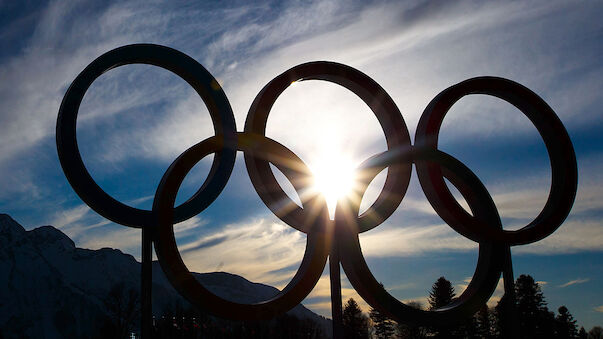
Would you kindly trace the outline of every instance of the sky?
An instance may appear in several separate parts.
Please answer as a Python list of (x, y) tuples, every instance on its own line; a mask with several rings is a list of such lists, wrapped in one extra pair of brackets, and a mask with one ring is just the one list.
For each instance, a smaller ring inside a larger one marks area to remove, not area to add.
[[(231, 103), (239, 132), (255, 95), (275, 76), (300, 63), (321, 60), (343, 63), (364, 72), (382, 86), (395, 101), (413, 137), (422, 110), (442, 90), (468, 78), (487, 75), (511, 79), (533, 90), (553, 108), (567, 129), (575, 149), (580, 179), (575, 204), (565, 223), (551, 236), (532, 244), (512, 248), (515, 275), (530, 274), (538, 281), (552, 311), (564, 304), (585, 329), (603, 324), (603, 171), (603, 100), (600, 94), (603, 88), (603, 3), (550, 1), (517, 2), (437, 1), (280, 1), (257, 3), (246, 2), (74, 1), (26, 2), (0, 1), (0, 212), (9, 214), (27, 229), (52, 224), (73, 239), (78, 247), (97, 249), (110, 246), (140, 258), (140, 230), (111, 223), (87, 207), (68, 184), (59, 164), (55, 141), (56, 119), (60, 103), (71, 81), (94, 59), (113, 48), (134, 43), (153, 43), (172, 47), (194, 58), (218, 79)], [(214, 134), (206, 106), (186, 82), (166, 70), (146, 65), (129, 65), (106, 72), (92, 84), (81, 105), (77, 125), (78, 143), (85, 163), (93, 178), (113, 197), (133, 207), (150, 209), (159, 180), (172, 161), (189, 147)], [(543, 208), (550, 187), (550, 165), (543, 141), (529, 120), (510, 104), (493, 97), (472, 94), (453, 105), (442, 126), (438, 147), (463, 162), (483, 181), (494, 200), (506, 229), (517, 229), (530, 222)], [(204, 212), (174, 227), (178, 245), (188, 269), (199, 272), (226, 271), (281, 288), (288, 283), (302, 259), (306, 236), (278, 220), (255, 193), (239, 152), (233, 173), (221, 196)], [(360, 235), (362, 251), (375, 277), (399, 300), (425, 302), (430, 288), (438, 277), (445, 276), (460, 294), (474, 272), (478, 245), (456, 233), (430, 207), (413, 172), (410, 187), (399, 209), (380, 226)], [(267, 135), (292, 150), (312, 169), (344, 159), (355, 165), (386, 149), (385, 138), (373, 113), (358, 97), (335, 84), (306, 80), (288, 88), (276, 102), (268, 120)], [(314, 311), (330, 317), (328, 275), (326, 271), (304, 304)], [(202, 160), (188, 175), (178, 195), (179, 203), (187, 199), (204, 182), (212, 157)], [(383, 172), (371, 184), (362, 204), (366, 208), (376, 197), (384, 182)], [(342, 296), (356, 298), (366, 312), (368, 308), (344, 277)], [(281, 174), (278, 178), (294, 201), (297, 195)], [(488, 303), (493, 306), (503, 293), (501, 283)]]

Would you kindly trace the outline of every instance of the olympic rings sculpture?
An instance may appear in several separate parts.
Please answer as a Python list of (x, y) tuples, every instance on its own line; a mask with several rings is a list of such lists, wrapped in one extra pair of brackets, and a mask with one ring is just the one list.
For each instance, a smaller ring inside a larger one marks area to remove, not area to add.
[[(97, 58), (78, 75), (65, 94), (58, 114), (56, 140), (60, 163), (69, 182), (81, 199), (100, 215), (125, 226), (151, 229), (157, 257), (169, 281), (191, 303), (220, 317), (238, 320), (267, 319), (285, 312), (301, 302), (311, 291), (320, 278), (333, 245), (338, 248), (342, 266), (351, 284), (369, 304), (397, 321), (414, 324), (450, 323), (475, 313), (493, 293), (503, 269), (503, 262), (510, 246), (533, 243), (553, 233), (569, 215), (577, 189), (577, 166), (573, 146), (566, 130), (554, 111), (535, 93), (516, 82), (496, 77), (480, 77), (469, 79), (445, 89), (430, 102), (420, 118), (413, 145), (401, 114), (391, 97), (372, 79), (354, 68), (333, 62), (310, 62), (293, 67), (273, 79), (258, 93), (249, 110), (243, 132), (237, 132), (233, 113), (225, 93), (212, 75), (195, 60), (176, 50), (159, 45), (137, 44), (114, 49)], [(173, 72), (190, 84), (206, 104), (213, 122), (215, 135), (196, 144), (180, 155), (166, 171), (156, 191), (152, 210), (136, 209), (115, 200), (100, 188), (87, 171), (79, 152), (76, 135), (76, 121), (80, 104), (91, 83), (106, 71), (119, 66), (137, 63), (154, 65)], [(234, 165), (237, 151), (242, 151), (253, 186), (264, 203), (282, 221), (307, 235), (307, 246), (299, 269), (288, 285), (275, 298), (255, 304), (240, 304), (217, 297), (195, 279), (184, 263), (176, 246), (173, 225), (200, 213), (216, 199), (228, 181)], [(334, 221), (329, 219), (324, 197), (315, 195), (303, 200), (301, 208), (291, 201), (276, 180), (270, 168), (272, 163), (289, 179), (298, 192), (307, 187), (307, 180), (311, 173), (304, 163), (289, 149), (265, 135), (268, 116), (276, 99), (293, 82), (302, 80), (324, 80), (343, 86), (361, 98), (375, 114), (385, 134), (387, 150), (368, 159), (358, 169), (364, 187), (356, 192), (360, 197), (374, 177), (384, 169), (388, 169), (383, 189), (372, 206), (359, 216), (359, 201), (337, 205)], [(529, 118), (543, 138), (551, 162), (552, 182), (547, 202), (538, 216), (523, 228), (514, 231), (504, 230), (492, 197), (474, 173), (458, 160), (438, 149), (438, 135), (442, 121), (449, 109), (461, 98), (473, 94), (483, 94), (497, 97), (515, 106)], [(426, 197), (437, 213), (455, 231), (479, 244), (479, 255), (476, 270), (468, 287), (452, 304), (433, 311), (413, 309), (390, 295), (374, 278), (363, 257), (358, 237), (360, 233), (378, 226), (398, 208), (408, 188), (413, 162)], [(196, 163), (209, 154), (215, 154), (209, 175), (196, 193), (181, 205), (175, 207), (175, 197), (184, 178)], [(444, 178), (454, 185), (467, 201), (472, 213), (465, 211), (449, 191)]]

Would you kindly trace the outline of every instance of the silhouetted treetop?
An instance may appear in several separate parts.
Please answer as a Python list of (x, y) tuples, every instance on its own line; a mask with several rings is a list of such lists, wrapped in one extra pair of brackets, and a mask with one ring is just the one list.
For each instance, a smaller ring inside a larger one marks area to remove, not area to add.
[(439, 277), (433, 285), (428, 300), (430, 306), (430, 310), (445, 306), (451, 303), (455, 296), (455, 292), (450, 282), (443, 277)]
[(362, 313), (362, 311), (355, 300), (351, 297), (346, 303), (343, 311), (342, 322), (343, 320), (345, 338), (351, 338), (353, 339), (360, 338), (364, 339), (368, 337), (369, 322), (367, 316)]

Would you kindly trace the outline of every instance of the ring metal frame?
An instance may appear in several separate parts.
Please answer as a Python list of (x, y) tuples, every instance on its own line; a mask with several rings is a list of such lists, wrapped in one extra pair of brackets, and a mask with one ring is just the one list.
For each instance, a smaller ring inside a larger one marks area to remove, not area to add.
[[(341, 262), (347, 277), (354, 288), (368, 303), (393, 319), (399, 322), (416, 325), (427, 325), (453, 323), (470, 316), (479, 310), (492, 294), (498, 282), (502, 268), (505, 253), (503, 245), (490, 241), (481, 241), (479, 247), (479, 255), (476, 269), (471, 281), (463, 293), (451, 304), (433, 311), (425, 311), (410, 307), (399, 301), (386, 291), (372, 274), (362, 254), (359, 238), (360, 228), (355, 226), (360, 205), (358, 199), (350, 199), (338, 205), (335, 213), (336, 233), (341, 255)], [(437, 164), (443, 171), (445, 177), (456, 187), (466, 199), (476, 219), (501, 228), (500, 218), (493, 201), (477, 177), (464, 165), (454, 158), (438, 150), (422, 149), (414, 148), (408, 151), (391, 154), (386, 151), (362, 164), (358, 170), (373, 173), (363, 177), (364, 185), (359, 185), (358, 195), (362, 196), (373, 177), (392, 163), (399, 162), (413, 163), (419, 160)]]
[[(195, 164), (207, 155), (217, 152), (224, 144), (214, 137), (205, 140), (190, 148), (177, 158), (169, 168), (159, 184), (153, 206), (153, 211), (158, 219), (158, 227), (155, 234), (156, 253), (162, 268), (171, 284), (191, 303), (221, 317), (238, 320), (253, 320), (268, 319), (285, 312), (297, 305), (309, 294), (322, 274), (330, 248), (330, 238), (326, 231), (328, 217), (325, 200), (316, 195), (309, 201), (302, 201), (306, 220), (311, 219), (312, 228), (308, 228), (306, 250), (298, 271), (287, 286), (279, 294), (267, 301), (253, 304), (241, 304), (218, 297), (200, 284), (186, 267), (177, 248), (173, 230), (173, 215), (175, 199), (182, 181)], [(268, 138), (244, 134), (240, 134), (238, 143), (240, 151), (262, 154), (262, 158), (269, 161), (285, 174), (292, 183), (299, 183), (298, 177), (308, 175), (309, 171), (298, 157), (285, 147)]]
[(550, 193), (543, 209), (533, 221), (519, 230), (505, 230), (486, 224), (479, 224), (479, 221), (473, 218), (457, 203), (443, 180), (439, 167), (433, 163), (417, 162), (417, 171), (421, 185), (428, 199), (438, 214), (456, 231), (474, 241), (495, 240), (510, 245), (522, 245), (540, 240), (554, 232), (564, 221), (572, 207), (577, 189), (578, 174), (575, 153), (568, 134), (559, 118), (546, 102), (528, 88), (510, 80), (496, 77), (479, 77), (466, 80), (443, 91), (429, 103), (420, 119), (415, 136), (415, 146), (437, 149), (438, 137), (441, 124), (448, 110), (462, 97), (472, 94), (483, 94), (495, 96), (512, 104), (527, 116), (537, 129), (543, 139), (550, 159), (552, 180)]
[[(320, 80), (327, 81), (340, 85), (354, 93), (370, 107), (378, 120), (384, 132), (388, 150), (410, 148), (410, 137), (405, 123), (400, 112), (392, 99), (383, 88), (372, 79), (363, 73), (349, 66), (337, 63), (320, 61), (307, 63), (296, 66), (282, 73), (267, 84), (257, 95), (250, 108), (245, 125), (245, 131), (261, 135), (265, 135), (267, 121), (269, 113), (274, 103), (280, 94), (294, 82), (310, 80)], [(359, 218), (358, 226), (363, 230), (369, 230), (379, 225), (393, 213), (401, 201), (408, 187), (410, 178), (411, 164), (392, 164), (388, 170), (383, 189), (372, 206), (367, 209)], [(251, 153), (245, 153), (245, 162), (251, 176), (258, 175), (257, 182), (269, 186), (279, 186), (270, 169), (268, 162), (258, 159)], [(295, 209), (286, 215), (272, 210), (282, 220), (291, 225), (301, 224), (297, 214), (301, 210)], [(274, 199), (285, 200), (290, 200), (283, 190)], [(399, 178), (407, 178), (405, 181)]]
[[(577, 168), (575, 154), (568, 134), (555, 112), (536, 94), (520, 84), (503, 78), (483, 77), (469, 79), (444, 90), (431, 101), (420, 118), (413, 146), (404, 120), (393, 100), (374, 80), (354, 68), (333, 62), (310, 62), (293, 67), (273, 79), (257, 95), (250, 108), (243, 132), (237, 132), (233, 113), (225, 94), (213, 76), (193, 59), (178, 51), (159, 45), (140, 44), (121, 47), (103, 54), (84, 69), (67, 90), (59, 111), (57, 123), (57, 148), (61, 165), (70, 184), (86, 204), (103, 216), (123, 225), (150, 230), (160, 264), (170, 282), (191, 303), (223, 318), (242, 320), (268, 319), (291, 309), (307, 296), (320, 278), (328, 257), (336, 253), (352, 285), (370, 305), (400, 322), (419, 325), (456, 322), (474, 313), (492, 295), (502, 271), (510, 272), (510, 246), (526, 244), (540, 240), (555, 231), (569, 214), (577, 189)], [(99, 187), (85, 168), (77, 146), (76, 123), (80, 103), (92, 82), (106, 71), (119, 66), (134, 63), (152, 64), (171, 71), (189, 83), (201, 97), (209, 110), (216, 135), (202, 141), (182, 153), (166, 171), (157, 189), (151, 211), (136, 209), (115, 200)], [(237, 150), (244, 153), (246, 167), (256, 192), (271, 211), (284, 222), (307, 235), (306, 250), (298, 271), (287, 286), (276, 297), (254, 304), (241, 304), (218, 297), (197, 281), (182, 260), (175, 241), (173, 225), (200, 213), (216, 199), (227, 183), (233, 168)], [(300, 197), (311, 181), (309, 168), (288, 148), (265, 136), (267, 120), (274, 102), (293, 81), (322, 80), (340, 85), (356, 94), (369, 106), (377, 118), (385, 135), (387, 150), (366, 160), (359, 168), (362, 185), (355, 193), (360, 198), (338, 201), (334, 221), (329, 220), (325, 199), (319, 195), (304, 196), (301, 206), (297, 206), (280, 187), (269, 165), (274, 165), (290, 180)], [(530, 119), (544, 140), (551, 161), (552, 183), (548, 199), (542, 211), (531, 223), (516, 231), (504, 230), (492, 197), (476, 175), (458, 160), (438, 149), (438, 134), (446, 113), (460, 98), (471, 94), (484, 94), (498, 97), (514, 105)], [(413, 162), (427, 198), (440, 217), (457, 232), (479, 244), (479, 254), (475, 273), (466, 290), (450, 305), (431, 311), (416, 310), (400, 302), (381, 287), (370, 271), (362, 254), (358, 235), (382, 223), (398, 208), (408, 188)], [(174, 208), (175, 200), (182, 181), (195, 164), (209, 154), (215, 154), (210, 173), (201, 187), (189, 200)], [(360, 200), (372, 179), (385, 168), (389, 168), (384, 186), (377, 199), (363, 214), (359, 214)], [(467, 201), (472, 213), (465, 211), (451, 194), (443, 178), (457, 188)]]
[[(236, 132), (234, 116), (226, 95), (213, 76), (199, 63), (182, 52), (164, 46), (149, 44), (135, 44), (117, 48), (104, 54), (92, 62), (77, 76), (68, 89), (61, 104), (58, 115), (56, 131), (56, 142), (59, 159), (66, 177), (75, 191), (88, 206), (107, 219), (126, 226), (141, 228), (155, 223), (151, 211), (131, 207), (116, 200), (105, 192), (94, 180), (86, 169), (79, 151), (76, 134), (76, 121), (80, 105), (86, 92), (94, 80), (111, 69), (128, 64), (147, 64), (161, 67), (174, 73), (190, 84), (203, 100), (207, 107), (213, 122), (215, 133), (232, 141)], [(228, 178), (234, 167), (236, 148), (234, 143), (216, 152), (207, 180), (191, 198), (175, 209), (175, 222), (183, 221), (197, 214), (211, 204), (220, 193), (226, 180), (213, 180), (213, 177)]]

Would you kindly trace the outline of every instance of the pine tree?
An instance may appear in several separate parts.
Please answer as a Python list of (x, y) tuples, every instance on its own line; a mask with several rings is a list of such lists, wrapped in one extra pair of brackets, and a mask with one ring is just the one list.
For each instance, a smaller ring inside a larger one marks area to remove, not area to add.
[(553, 338), (555, 325), (554, 314), (548, 311), (547, 304), (539, 286), (530, 275), (521, 275), (517, 279), (515, 285), (516, 301), (517, 311), (519, 315), (520, 329), (522, 338)]
[(603, 337), (603, 328), (600, 326), (594, 326), (588, 333), (588, 339), (602, 339)]
[(477, 337), (487, 339), (492, 338), (491, 322), (489, 308), (485, 303), (481, 309), (477, 312), (475, 316), (476, 328), (476, 333)]
[(560, 338), (564, 338), (573, 339), (578, 338), (578, 332), (576, 322), (573, 318), (566, 306), (562, 306), (558, 308), (559, 315), (555, 318), (556, 322), (557, 336)]
[(468, 338), (476, 338), (478, 330), (477, 319), (477, 313), (471, 317), (467, 319), (452, 329), (451, 336), (449, 337)]
[(430, 311), (450, 304), (455, 296), (454, 288), (452, 286), (450, 282), (443, 277), (440, 277), (433, 285), (428, 300), (430, 307)]
[(356, 301), (351, 297), (346, 303), (345, 307), (344, 307), (342, 319), (343, 321), (345, 338), (359, 339), (363, 339), (368, 338), (368, 319), (362, 312)]
[[(377, 339), (383, 339), (392, 338), (395, 333), (395, 323), (380, 312), (376, 309), (371, 307), (369, 314), (371, 320), (375, 331), (375, 335)], [(383, 284), (380, 283), (381, 288), (384, 288)]]
[(369, 311), (370, 318), (373, 324), (373, 328), (375, 329), (375, 335), (377, 339), (384, 339), (393, 338), (395, 333), (395, 329), (393, 321), (389, 319), (375, 308), (371, 308), (370, 313)]
[[(451, 303), (455, 297), (455, 293), (451, 283), (443, 277), (440, 277), (432, 286), (428, 300), (430, 306), (429, 310), (433, 310), (445, 306)], [(443, 326), (435, 323), (431, 328), (431, 331), (436, 338), (455, 338), (460, 337), (461, 332), (463, 331), (460, 326), (449, 326), (451, 325)]]
[[(428, 332), (426, 328), (419, 326), (408, 325), (400, 323), (397, 323), (397, 327), (398, 337), (402, 339), (422, 339), (427, 338)], [(407, 303), (407, 306), (417, 309), (421, 309), (423, 308), (420, 302), (412, 301)]]
[(588, 335), (585, 329), (583, 328), (585, 327), (581, 327), (578, 333), (578, 338), (581, 339), (587, 339), (588, 337)]

